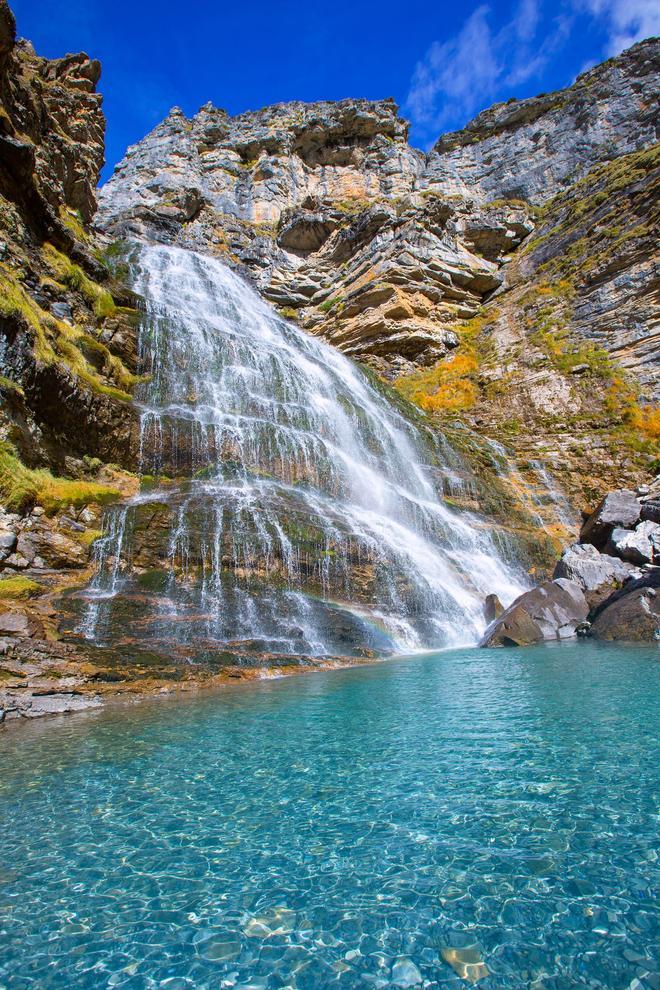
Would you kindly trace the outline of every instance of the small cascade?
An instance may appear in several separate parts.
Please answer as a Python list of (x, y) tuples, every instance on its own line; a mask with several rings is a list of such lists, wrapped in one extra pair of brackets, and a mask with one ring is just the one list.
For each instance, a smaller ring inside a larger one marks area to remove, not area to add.
[(579, 515), (571, 505), (543, 463), (538, 460), (530, 460), (524, 473), (520, 469), (504, 446), (495, 440), (483, 437), (483, 442), (487, 445), (491, 452), (499, 474), (510, 486), (514, 499), (519, 502), (532, 521), (553, 538), (560, 534), (559, 544), (563, 543), (568, 536), (577, 535), (581, 522)]
[(455, 456), (443, 457), (443, 447), (409, 420), (351, 360), (279, 317), (246, 282), (217, 260), (170, 246), (141, 245), (137, 251), (135, 288), (147, 301), (140, 339), (142, 369), (149, 377), (140, 394), (142, 490), (131, 502), (108, 512), (105, 533), (98, 545), (96, 578), (84, 594), (78, 631), (105, 644), (143, 640), (152, 650), (192, 659), (239, 646), (261, 651), (316, 655), (456, 646), (474, 643), (483, 629), (482, 598), (493, 591), (506, 603), (522, 591), (525, 582), (513, 563), (504, 561), (483, 518), (456, 511), (443, 501), (441, 492), (460, 483)]

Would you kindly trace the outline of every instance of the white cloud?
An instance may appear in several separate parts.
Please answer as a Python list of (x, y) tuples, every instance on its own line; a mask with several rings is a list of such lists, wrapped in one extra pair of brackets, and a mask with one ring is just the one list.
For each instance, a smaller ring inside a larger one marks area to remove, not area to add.
[(603, 21), (608, 34), (607, 55), (615, 55), (642, 39), (660, 34), (660, 3), (656, 0), (576, 0), (575, 6), (578, 10), (582, 10)]
[(493, 29), (491, 8), (484, 3), (473, 11), (457, 34), (448, 40), (434, 42), (415, 68), (404, 108), (419, 132), (432, 139), (449, 127), (461, 126), (477, 112), (498, 99), (508, 98), (514, 88), (531, 79), (541, 79), (544, 68), (570, 37), (572, 30), (596, 30), (594, 36), (607, 38), (604, 46), (587, 65), (595, 64), (604, 57), (616, 54), (643, 38), (660, 34), (660, 0), (562, 0), (553, 4), (550, 0), (519, 0), (511, 19), (497, 30)]
[[(491, 91), (501, 71), (493, 45), (493, 41), (488, 21), (488, 8), (482, 5), (470, 16), (457, 36), (449, 41), (433, 43), (422, 60), (416, 65), (406, 105), (416, 123), (424, 125), (436, 125), (451, 114), (470, 112), (483, 94)], [(447, 104), (451, 100), (451, 111)]]
[(521, 83), (539, 74), (566, 31), (569, 21), (565, 16), (555, 19), (539, 41), (541, 14), (540, 0), (520, 0), (512, 18), (495, 32), (491, 27), (490, 8), (485, 5), (479, 6), (466, 21), (458, 34), (447, 41), (433, 43), (415, 69), (406, 103), (406, 110), (419, 129), (434, 137), (443, 127), (463, 121), (493, 101), (500, 91)]

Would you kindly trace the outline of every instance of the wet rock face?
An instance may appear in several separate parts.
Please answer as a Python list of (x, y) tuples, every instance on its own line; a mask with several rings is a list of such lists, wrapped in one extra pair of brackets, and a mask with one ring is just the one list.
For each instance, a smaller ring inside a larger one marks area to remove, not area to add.
[(650, 39), (637, 45), (624, 54), (582, 74), (571, 88), (521, 101), (513, 100), (495, 105), (479, 115), (462, 130), (441, 136), (430, 155), (424, 178), (429, 187), (436, 187), (446, 194), (470, 195), (478, 199), (519, 198), (535, 204), (543, 203), (587, 173), (595, 164), (645, 147), (657, 140), (658, 102), (657, 74), (660, 69), (657, 41)]

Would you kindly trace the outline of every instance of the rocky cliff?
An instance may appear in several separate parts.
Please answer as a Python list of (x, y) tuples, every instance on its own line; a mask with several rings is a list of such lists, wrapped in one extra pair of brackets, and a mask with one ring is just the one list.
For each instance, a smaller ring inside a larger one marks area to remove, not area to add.
[[(3, 636), (56, 637), (58, 620), (52, 597), (67, 585), (86, 578), (93, 541), (100, 535), (102, 507), (134, 486), (131, 476), (106, 462), (131, 464), (135, 417), (131, 393), (135, 380), (135, 312), (131, 295), (112, 277), (87, 226), (96, 209), (95, 190), (103, 160), (105, 123), (96, 87), (101, 66), (82, 53), (51, 61), (38, 57), (27, 41), (17, 41), (14, 17), (4, 0), (0, 3), (0, 654), (8, 652)], [(126, 345), (122, 354), (112, 341), (123, 337)]]
[(0, 356), (2, 360), (0, 427), (4, 448), (10, 442), (31, 467), (49, 467), (75, 473), (83, 471), (83, 456), (130, 463), (133, 411), (130, 405), (134, 356), (114, 354), (106, 344), (121, 325), (128, 336), (135, 321), (131, 297), (112, 280), (86, 227), (96, 210), (96, 186), (103, 161), (105, 122), (96, 88), (101, 65), (81, 53), (50, 61), (37, 56), (28, 41), (16, 41), (14, 17), (4, 0), (0, 4)]
[(126, 156), (100, 195), (99, 226), (114, 238), (138, 234), (213, 251), (243, 270), (284, 314), (368, 365), (448, 428), (458, 419), (483, 435), (502, 438), (517, 454), (515, 469), (502, 471), (528, 501), (539, 482), (529, 464), (552, 469), (580, 507), (617, 482), (643, 477), (656, 456), (657, 416), (649, 405), (658, 395), (657, 276), (652, 249), (657, 232), (657, 110), (658, 42), (651, 39), (582, 75), (568, 90), (492, 107), (459, 132), (443, 136), (427, 156), (409, 146), (406, 126), (392, 100), (282, 105), (233, 117), (209, 104), (189, 121), (177, 108)]

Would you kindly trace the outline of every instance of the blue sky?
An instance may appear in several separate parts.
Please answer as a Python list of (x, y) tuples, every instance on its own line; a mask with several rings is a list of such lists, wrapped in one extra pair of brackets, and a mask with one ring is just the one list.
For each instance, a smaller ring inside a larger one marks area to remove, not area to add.
[(30, 38), (39, 54), (54, 57), (80, 49), (103, 62), (101, 85), (108, 124), (105, 179), (126, 149), (156, 125), (175, 104), (190, 116), (209, 100), (233, 114), (281, 101), (394, 96), (411, 124), (411, 143), (427, 148), (443, 131), (460, 128), (477, 112), (497, 100), (527, 96), (570, 84), (580, 71), (642, 38), (660, 32), (660, 0), (492, 0), (488, 3), (409, 0), (369, 2), (338, 0), (321, 5), (310, 0), (253, 0), (231, 3), (209, 0), (57, 0), (55, 13), (53, 0), (9, 0), (17, 17), (19, 35)]

